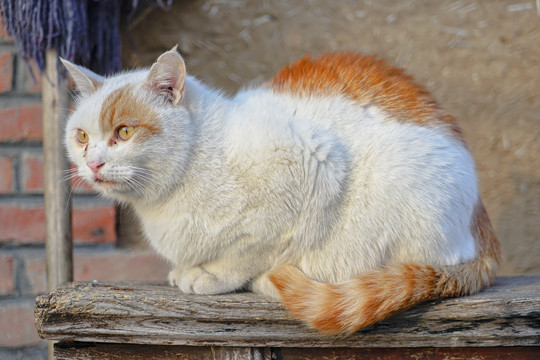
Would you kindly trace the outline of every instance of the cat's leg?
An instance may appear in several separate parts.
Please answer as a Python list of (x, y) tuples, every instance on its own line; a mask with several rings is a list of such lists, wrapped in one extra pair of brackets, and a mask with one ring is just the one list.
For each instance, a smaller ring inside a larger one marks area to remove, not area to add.
[(231, 292), (239, 289), (246, 285), (249, 281), (269, 269), (269, 260), (253, 252), (243, 253), (243, 256), (222, 258), (212, 262), (205, 263), (201, 265), (188, 268), (177, 267), (169, 273), (169, 281), (171, 285), (179, 287), (181, 291), (185, 293), (204, 294), (217, 294)]
[(261, 294), (274, 299), (280, 299), (280, 295), (278, 291), (269, 278), (270, 271), (267, 271), (260, 275), (251, 282), (250, 287), (253, 292)]
[(175, 282), (182, 292), (186, 293), (201, 294), (218, 294), (231, 292), (242, 287), (244, 283), (248, 280), (242, 273), (232, 271), (222, 266), (217, 266), (213, 263), (211, 263), (186, 269), (177, 275)]
[(169, 280), (172, 285), (176, 285), (183, 293), (204, 294), (218, 294), (231, 292), (240, 288), (250, 279), (250, 275), (236, 269), (233, 264), (223, 264), (223, 262), (215, 262), (189, 268), (175, 268), (169, 275)]
[(184, 271), (184, 267), (180, 266), (176, 266), (174, 269), (169, 272), (168, 277), (169, 285), (174, 287), (175, 286), (179, 286), (179, 284), (178, 282), (181, 277), (181, 276)]

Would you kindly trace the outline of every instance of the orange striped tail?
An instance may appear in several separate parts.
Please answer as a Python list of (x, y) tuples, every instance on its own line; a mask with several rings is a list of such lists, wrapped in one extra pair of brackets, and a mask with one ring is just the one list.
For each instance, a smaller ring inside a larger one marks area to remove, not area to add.
[(428, 265), (406, 264), (387, 267), (338, 284), (321, 283), (310, 279), (295, 267), (284, 265), (272, 271), (269, 277), (278, 290), (285, 305), (292, 314), (312, 327), (327, 334), (352, 333), (415, 305), (432, 299), (461, 296), (476, 293), (493, 282), (499, 258), (499, 244), (492, 229), (483, 206), (480, 201), (473, 218), (472, 229), (480, 249), (478, 257), (470, 262), (453, 266), (436, 267)]

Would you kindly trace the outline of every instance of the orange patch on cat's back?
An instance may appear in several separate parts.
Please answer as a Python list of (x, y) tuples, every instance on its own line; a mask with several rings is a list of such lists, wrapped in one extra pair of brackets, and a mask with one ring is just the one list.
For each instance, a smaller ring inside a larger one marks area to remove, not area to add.
[(111, 133), (122, 126), (135, 126), (137, 136), (133, 139), (142, 139), (146, 136), (159, 133), (159, 123), (157, 113), (147, 104), (137, 99), (129, 85), (115, 90), (107, 97), (103, 103), (100, 114), (100, 128), (104, 134)]
[(275, 91), (284, 92), (305, 97), (314, 96), (345, 96), (363, 104), (375, 104), (399, 121), (409, 122), (430, 126), (434, 125), (446, 128), (456, 137), (462, 141), (462, 133), (454, 118), (448, 113), (441, 109), (425, 88), (415, 83), (409, 75), (405, 74), (403, 70), (389, 65), (384, 61), (372, 56), (363, 56), (352, 53), (331, 53), (312, 58), (307, 56), (280, 70), (269, 84)]

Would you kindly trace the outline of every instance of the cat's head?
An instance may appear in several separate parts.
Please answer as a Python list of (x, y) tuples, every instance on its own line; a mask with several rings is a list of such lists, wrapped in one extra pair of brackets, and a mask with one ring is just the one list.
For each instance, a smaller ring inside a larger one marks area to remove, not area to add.
[(186, 74), (184, 61), (175, 48), (162, 54), (150, 69), (123, 73), (105, 78), (93, 73), (87, 69), (62, 60), (79, 91), (79, 95), (76, 99), (76, 107), (66, 125), (65, 142), (71, 161), (76, 165), (78, 175), (89, 183), (102, 194), (123, 201), (138, 199), (153, 201), (165, 196), (180, 181), (188, 161), (192, 140), (191, 121), (183, 103)]

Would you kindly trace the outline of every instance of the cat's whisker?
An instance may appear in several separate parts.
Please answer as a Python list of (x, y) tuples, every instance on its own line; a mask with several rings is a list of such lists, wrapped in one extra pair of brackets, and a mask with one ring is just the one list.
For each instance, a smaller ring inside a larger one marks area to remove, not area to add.
[(59, 110), (65, 111), (72, 112), (72, 109), (68, 107), (58, 107)]
[(155, 185), (158, 183), (154, 181), (151, 171), (147, 169), (139, 167), (133, 166), (132, 165), (129, 169), (133, 172), (133, 174), (131, 178), (137, 185), (138, 186), (143, 188), (141, 189), (148, 191), (149, 189), (149, 185), (151, 184)]
[(83, 181), (80, 177), (77, 177), (75, 176), (69, 179), (70, 181), (71, 182), (71, 180), (75, 179), (75, 183), (70, 183), (68, 195), (69, 202), (66, 202), (66, 206), (64, 208), (64, 216), (68, 216), (69, 207), (68, 206), (71, 201), (73, 198), (73, 196), (75, 189), (79, 183)]
[(78, 174), (78, 170), (76, 169), (67, 169), (69, 170), (65, 170), (61, 171), (61, 174), (64, 175), (74, 175)]
[(137, 188), (143, 190), (142, 192), (150, 191), (150, 189), (147, 184), (146, 184), (142, 182), (138, 179), (134, 177), (130, 177), (132, 178), (129, 178), (130, 183), (133, 184), (134, 188)]
[(130, 178), (132, 179), (128, 179), (127, 184), (135, 191), (142, 193), (144, 193), (148, 191), (148, 188), (143, 184), (134, 179)]
[(141, 185), (145, 183), (150, 184), (157, 184), (157, 182), (153, 181), (152, 177), (150, 175), (142, 174), (138, 174), (138, 176), (134, 176), (133, 178), (137, 180)]
[(75, 179), (79, 177), (78, 174), (79, 173), (69, 173), (71, 174), (67, 174), (62, 177), (61, 181), (64, 181), (71, 180)]

